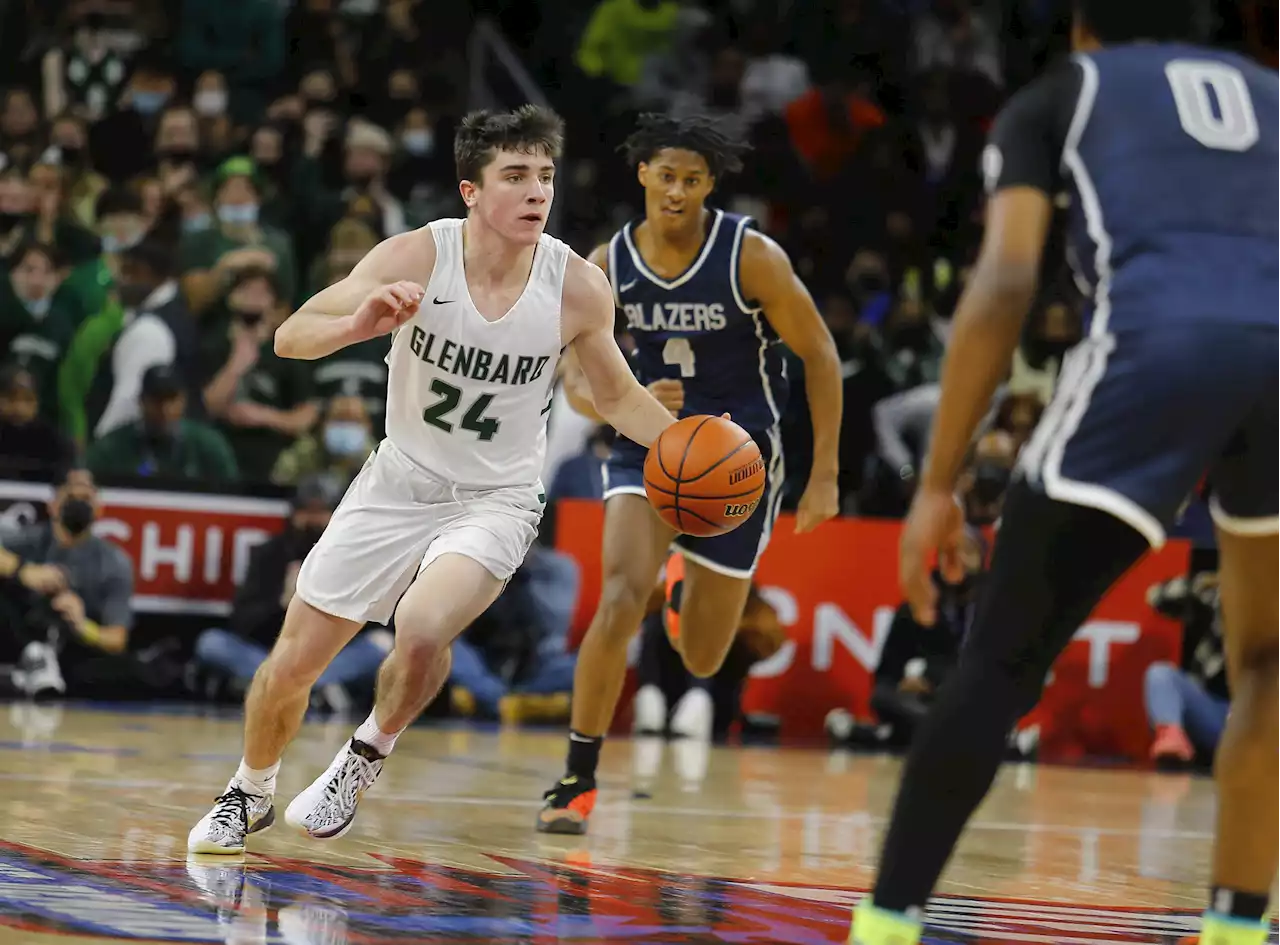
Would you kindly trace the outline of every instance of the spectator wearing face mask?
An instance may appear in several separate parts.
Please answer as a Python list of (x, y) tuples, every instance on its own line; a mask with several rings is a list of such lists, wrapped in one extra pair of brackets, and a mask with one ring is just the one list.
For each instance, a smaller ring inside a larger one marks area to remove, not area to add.
[(0, 350), (7, 351), (7, 359), (15, 362), (28, 370), (36, 382), (44, 415), (53, 420), (57, 420), (57, 371), (75, 330), (78, 313), (70, 305), (69, 300), (56, 294), (61, 277), (57, 253), (53, 247), (37, 243), (27, 243), (15, 253), (7, 278), (0, 277)]
[(403, 206), (386, 185), (395, 143), (386, 130), (365, 120), (353, 119), (348, 126), (343, 148), (342, 161), (343, 186), (336, 192), (325, 189), (320, 161), (304, 156), (295, 174), (295, 184), (310, 196), (306, 204), (314, 220), (326, 226), (341, 218), (357, 200), (369, 203), (370, 222), (383, 238), (407, 231)]
[(1011, 478), (1017, 454), (1013, 436), (1004, 430), (991, 430), (982, 436), (974, 446), (972, 460), (958, 482), (957, 494), (963, 498), (966, 522), (978, 527), (993, 524), (1001, 517), (1004, 496)]
[(92, 142), (101, 145), (94, 150), (99, 156), (99, 170), (112, 180), (127, 180), (145, 171), (153, 163), (157, 131), (166, 108), (173, 100), (178, 90), (177, 78), (169, 61), (161, 54), (149, 50), (138, 54), (124, 92), (119, 98), (117, 108), (95, 123), (92, 130)]
[(346, 486), (351, 482), (374, 446), (369, 417), (364, 401), (358, 396), (338, 395), (328, 401), (319, 432), (302, 437), (280, 454), (271, 473), (271, 482), (284, 485), (294, 485), (306, 477), (323, 474)]
[(174, 364), (182, 377), (193, 378), (196, 358), (194, 327), (174, 277), (171, 247), (154, 238), (148, 238), (121, 253), (115, 291), (119, 304), (110, 304), (79, 328), (59, 372), (60, 405), (65, 429), (79, 442), (85, 442), (89, 434), (97, 438), (138, 418), (140, 389), (145, 371), (155, 365)]
[(185, 233), (178, 251), (183, 290), (194, 312), (202, 314), (220, 297), (231, 274), (246, 267), (267, 268), (275, 272), (282, 298), (292, 304), (297, 289), (295, 261), (292, 244), (285, 233), (261, 221), (262, 188), (256, 167), (248, 157), (235, 157), (224, 162), (214, 175), (213, 226), (206, 231)]
[(139, 401), (140, 417), (111, 431), (90, 445), (85, 462), (95, 476), (158, 477), (168, 479), (184, 479), (213, 483), (236, 482), (238, 474), (232, 449), (223, 434), (211, 425), (186, 418), (187, 394), (184, 382), (170, 365), (157, 365), (148, 369), (143, 376)]
[(66, 196), (65, 209), (70, 218), (82, 227), (92, 229), (96, 227), (95, 207), (97, 199), (109, 187), (109, 182), (93, 168), (89, 146), (88, 126), (80, 116), (68, 113), (61, 115), (53, 122), (50, 133), (50, 146), (57, 151), (59, 161), (63, 170)]
[(0, 369), (0, 470), (13, 471), (40, 470), (49, 471), (64, 467), (71, 462), (74, 452), (71, 444), (50, 421), (40, 416), (41, 405), (35, 379), (28, 370), (16, 364), (8, 364)]
[(12, 256), (17, 249), (29, 240), (28, 233), (35, 214), (35, 197), (23, 167), (7, 154), (0, 152), (0, 266), (6, 267), (12, 264)]
[(16, 86), (5, 90), (0, 108), (0, 151), (8, 155), (15, 164), (26, 165), (35, 161), (43, 147), (40, 118), (33, 96), (27, 88)]
[(0, 594), (10, 615), (20, 615), (19, 619), (2, 621), (17, 635), (22, 657), (14, 679), (19, 689), (31, 695), (67, 691), (69, 682), (72, 695), (100, 676), (94, 658), (107, 654), (121, 654), (125, 650), (132, 619), (133, 568), (127, 556), (116, 546), (92, 533), (91, 527), (99, 512), (99, 499), (92, 475), (85, 469), (69, 469), (60, 475), (48, 508), (50, 520), (29, 526), (6, 541), (0, 555)]
[(99, 241), (95, 234), (78, 223), (67, 207), (66, 194), (67, 176), (62, 165), (60, 152), (55, 148), (47, 148), (28, 171), (28, 182), (32, 190), (36, 212), (27, 229), (29, 237), (54, 246), (69, 265), (75, 266), (95, 258), (99, 252)]
[(111, 295), (120, 266), (120, 257), (123, 252), (139, 244), (147, 232), (144, 204), (140, 196), (126, 187), (111, 187), (99, 194), (94, 207), (95, 226), (99, 238), (100, 252), (97, 257), (72, 268), (58, 290), (58, 299), (66, 297), (69, 305), (89, 316), (99, 314), (111, 301)]
[(201, 353), (203, 377), (208, 378), (203, 389), (204, 404), (210, 416), (216, 419), (232, 446), (244, 482), (267, 482), (279, 454), (314, 425), (320, 412), (313, 398), (312, 363), (276, 356), (271, 338), (281, 309), (272, 272), (246, 269), (236, 276), (209, 329)]
[(202, 72), (196, 79), (191, 101), (199, 125), (202, 147), (206, 154), (220, 157), (228, 155), (233, 145), (234, 128), (229, 112), (229, 94), (226, 78), (219, 70), (210, 69)]

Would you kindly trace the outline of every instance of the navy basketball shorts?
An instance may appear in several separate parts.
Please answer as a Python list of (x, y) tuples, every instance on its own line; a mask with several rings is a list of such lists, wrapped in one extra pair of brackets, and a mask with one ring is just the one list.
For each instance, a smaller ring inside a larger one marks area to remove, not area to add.
[(1052, 499), (1105, 511), (1133, 526), (1154, 547), (1160, 547), (1183, 506), (1207, 474), (1212, 493), (1210, 507), (1218, 527), (1240, 535), (1276, 534), (1280, 520), (1277, 390), (1277, 326), (1170, 322), (1087, 337), (1066, 356), (1053, 400), (1019, 459), (1021, 472)]
[[(780, 506), (785, 475), (780, 432), (775, 428), (752, 433), (767, 468), (766, 493), (749, 519), (731, 532), (710, 538), (678, 535), (672, 544), (688, 559), (713, 571), (734, 577), (750, 579), (768, 543)], [(643, 470), (647, 449), (619, 435), (610, 456), (604, 463), (604, 498), (606, 502), (615, 495), (644, 495)]]

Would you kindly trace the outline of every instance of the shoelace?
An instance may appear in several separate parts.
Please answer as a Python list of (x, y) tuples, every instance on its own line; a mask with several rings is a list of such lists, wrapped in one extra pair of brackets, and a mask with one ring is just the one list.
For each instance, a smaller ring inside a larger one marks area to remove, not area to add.
[(248, 807), (251, 802), (258, 799), (256, 795), (251, 795), (236, 787), (232, 787), (216, 799), (211, 818), (211, 823), (228, 832), (248, 830)]
[(326, 813), (325, 822), (338, 822), (345, 820), (350, 810), (354, 808), (362, 791), (372, 784), (378, 770), (375, 766), (376, 762), (372, 762), (356, 753), (352, 752), (346, 758), (336, 777), (326, 787), (324, 799), (321, 809)]

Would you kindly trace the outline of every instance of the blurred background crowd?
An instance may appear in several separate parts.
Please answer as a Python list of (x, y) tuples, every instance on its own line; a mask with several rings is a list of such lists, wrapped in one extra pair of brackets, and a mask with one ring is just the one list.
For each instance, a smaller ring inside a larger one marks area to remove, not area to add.
[[(989, 123), (1005, 99), (1067, 46), (1067, 0), (583, 0), (436, 2), (425, 0), (0, 0), (0, 473), (60, 481), (59, 508), (96, 481), (176, 483), (258, 495), (269, 485), (297, 489), (289, 534), (275, 547), (269, 587), (241, 588), (268, 603), (197, 647), (207, 666), (245, 666), (230, 644), (271, 645), (278, 616), (309, 539), (382, 432), (388, 339), (374, 340), (313, 363), (282, 360), (272, 352), (272, 330), (308, 295), (343, 277), (378, 240), (461, 210), (452, 163), (452, 128), (469, 107), (540, 100), (569, 121), (551, 230), (584, 255), (641, 207), (640, 190), (616, 148), (642, 110), (714, 113), (752, 142), (743, 173), (719, 181), (716, 202), (751, 215), (788, 250), (834, 335), (843, 364), (842, 501), (846, 514), (897, 516), (906, 510), (927, 441), (949, 320), (980, 241), (983, 202), (978, 160)], [(971, 523), (992, 523), (1016, 456), (1052, 393), (1058, 364), (1080, 333), (1080, 297), (1055, 252), (1042, 291), (965, 479)], [(494, 715), (511, 692), (564, 690), (564, 639), (576, 576), (554, 551), (541, 546), (515, 586), (553, 616), (514, 649), (500, 631), (482, 634), (475, 665), (460, 659), (472, 712)], [(545, 478), (553, 498), (599, 496), (598, 463), (610, 431), (592, 429), (557, 404)], [(809, 424), (802, 384), (796, 383), (783, 430), (795, 501), (808, 466)], [(1224, 43), (1247, 44), (1259, 4), (1224, 0), (1215, 6), (1215, 32)], [(387, 643), (374, 637), (350, 665), (362, 680)], [(34, 582), (50, 601), (68, 590), (47, 574)], [(75, 535), (54, 511), (52, 544)], [(492, 624), (530, 624), (524, 609)], [(1259, 28), (1274, 39), (1274, 4)]]

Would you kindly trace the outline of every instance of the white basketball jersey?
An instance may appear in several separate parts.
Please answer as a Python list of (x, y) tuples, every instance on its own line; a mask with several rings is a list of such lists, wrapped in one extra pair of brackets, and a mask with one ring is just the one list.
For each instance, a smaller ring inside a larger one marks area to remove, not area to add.
[(546, 425), (561, 348), (561, 307), (564, 276), (570, 249), (566, 244), (545, 234), (540, 237), (525, 290), (510, 310), (498, 321), (488, 322), (472, 304), (465, 276), (463, 256), (463, 219), (444, 219), (429, 224), (437, 247), (436, 264), (417, 315), (397, 330), (387, 360), (389, 366), (386, 434), (399, 450), (431, 474), (460, 487), (479, 488), (533, 484), (539, 480), (546, 446)]

